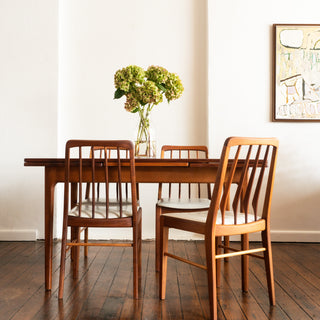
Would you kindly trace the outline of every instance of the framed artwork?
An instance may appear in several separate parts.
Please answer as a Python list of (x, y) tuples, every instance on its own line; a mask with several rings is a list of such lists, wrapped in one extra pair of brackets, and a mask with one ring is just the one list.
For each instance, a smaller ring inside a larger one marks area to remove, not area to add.
[(292, 24), (273, 24), (274, 48), (274, 69), (273, 90), (274, 98), (273, 121), (320, 121), (320, 25)]

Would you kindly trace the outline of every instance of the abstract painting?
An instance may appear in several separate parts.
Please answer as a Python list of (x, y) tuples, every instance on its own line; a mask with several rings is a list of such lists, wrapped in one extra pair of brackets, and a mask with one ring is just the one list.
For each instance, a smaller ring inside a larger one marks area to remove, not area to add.
[(279, 24), (273, 26), (274, 36), (274, 100), (273, 121), (320, 121), (320, 25), (287, 25)]

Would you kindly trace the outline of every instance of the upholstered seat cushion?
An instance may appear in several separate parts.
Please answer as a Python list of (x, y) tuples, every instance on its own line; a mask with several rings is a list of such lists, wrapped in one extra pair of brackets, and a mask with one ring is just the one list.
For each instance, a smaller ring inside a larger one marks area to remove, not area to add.
[[(81, 217), (86, 218), (91, 218), (92, 216), (92, 207), (93, 206), (88, 203), (84, 203), (81, 207)], [(120, 218), (120, 206), (118, 205), (110, 205), (109, 208), (108, 213), (108, 217), (109, 219), (116, 218)], [(95, 209), (95, 218), (106, 218), (106, 208), (105, 204), (96, 204)], [(132, 205), (123, 205), (122, 210), (122, 217), (131, 217), (132, 215)], [(75, 206), (71, 211), (70, 210), (68, 216), (79, 216), (79, 206)]]
[[(207, 218), (208, 211), (201, 211), (199, 212), (188, 212), (170, 213), (162, 214), (165, 216), (188, 220), (205, 223)], [(226, 211), (225, 213), (224, 224), (226, 225), (230, 225), (234, 224), (234, 215), (232, 211)], [(237, 224), (244, 224), (245, 222), (245, 214), (243, 213), (238, 213), (237, 218)], [(220, 211), (217, 218), (216, 224), (222, 224), (222, 220), (221, 213)], [(252, 222), (256, 220), (253, 214), (248, 214), (248, 222)], [(257, 216), (257, 220), (261, 219)]]
[[(105, 205), (106, 203), (106, 198), (100, 197), (101, 198), (96, 198), (95, 202), (97, 206), (98, 205)], [(119, 204), (119, 200), (115, 198), (110, 198), (109, 201), (109, 205), (112, 206), (117, 205)], [(122, 202), (123, 205), (127, 205), (132, 203), (132, 200), (130, 199), (123, 199)], [(83, 204), (88, 204), (88, 205), (92, 204), (92, 198), (90, 197), (83, 201)], [(139, 201), (136, 202), (139, 204)]]
[(184, 199), (173, 199), (165, 198), (167, 199), (162, 199), (157, 202), (157, 205), (163, 207), (167, 208), (183, 210), (202, 209), (204, 210), (209, 208), (210, 204), (210, 200), (205, 198)]

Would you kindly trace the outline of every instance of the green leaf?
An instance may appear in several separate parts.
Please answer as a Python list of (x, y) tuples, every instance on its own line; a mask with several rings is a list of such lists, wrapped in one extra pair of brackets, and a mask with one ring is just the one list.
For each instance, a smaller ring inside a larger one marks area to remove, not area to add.
[(114, 99), (118, 99), (122, 97), (124, 95), (125, 95), (126, 92), (122, 90), (119, 88), (115, 91), (114, 95)]
[(167, 90), (163, 84), (156, 84), (156, 85), (161, 91), (166, 92), (166, 90)]
[(139, 108), (138, 107), (136, 108), (131, 111), (131, 113), (135, 113), (139, 111)]

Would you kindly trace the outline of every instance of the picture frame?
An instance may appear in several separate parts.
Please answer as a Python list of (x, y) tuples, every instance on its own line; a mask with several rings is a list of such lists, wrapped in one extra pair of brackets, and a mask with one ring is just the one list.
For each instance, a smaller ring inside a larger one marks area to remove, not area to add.
[(320, 25), (316, 24), (273, 24), (273, 40), (274, 46), (273, 51), (274, 55), (273, 60), (273, 121), (320, 121)]

